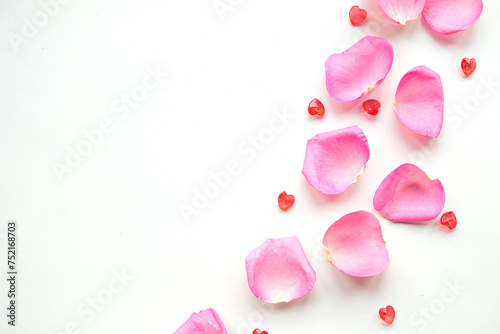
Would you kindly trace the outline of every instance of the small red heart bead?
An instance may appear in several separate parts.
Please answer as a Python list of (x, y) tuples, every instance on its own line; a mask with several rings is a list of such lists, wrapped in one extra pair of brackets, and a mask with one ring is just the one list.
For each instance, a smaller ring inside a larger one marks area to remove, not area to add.
[(381, 106), (381, 104), (378, 100), (374, 99), (370, 99), (363, 102), (362, 105), (364, 109), (369, 115), (373, 116), (377, 115)]
[(390, 305), (388, 305), (388, 306), (379, 310), (379, 315), (382, 320), (388, 324), (392, 324), (395, 318), (395, 312), (394, 308)]
[(349, 13), (349, 17), (351, 24), (355, 26), (363, 24), (367, 17), (367, 11), (363, 9), (361, 9), (357, 6), (355, 5), (350, 9)]
[(313, 116), (317, 116), (321, 117), (324, 115), (325, 111), (324, 105), (323, 105), (321, 101), (316, 98), (315, 98), (309, 103), (308, 108), (308, 113)]
[(477, 64), (475, 59), (473, 58), (463, 58), (462, 62), (461, 63), (461, 67), (463, 72), (466, 77), (470, 76), (475, 70)]
[(278, 204), (281, 210), (286, 210), (288, 209), (294, 204), (295, 198), (293, 195), (288, 195), (284, 190), (283, 192), (279, 194), (278, 200)]
[(261, 331), (260, 329), (256, 329), (251, 333), (254, 334), (268, 334), (268, 332), (266, 331)]
[(457, 219), (453, 211), (449, 211), (449, 212), (444, 213), (440, 219), (440, 223), (444, 226), (451, 230), (455, 228), (457, 225)]

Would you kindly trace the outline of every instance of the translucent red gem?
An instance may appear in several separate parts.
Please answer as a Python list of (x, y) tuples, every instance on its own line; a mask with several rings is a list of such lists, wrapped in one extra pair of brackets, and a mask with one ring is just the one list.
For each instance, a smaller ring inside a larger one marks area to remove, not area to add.
[(260, 329), (256, 329), (251, 333), (254, 334), (268, 334), (268, 332), (266, 331), (261, 331)]
[(394, 308), (390, 305), (388, 305), (388, 306), (379, 310), (379, 315), (382, 320), (386, 323), (388, 324), (392, 324), (395, 318), (395, 312)]
[(294, 204), (295, 198), (293, 195), (288, 195), (284, 190), (283, 192), (279, 194), (278, 200), (278, 204), (281, 210), (287, 210)]
[(377, 115), (381, 106), (381, 104), (378, 100), (374, 99), (370, 99), (365, 101), (364, 101), (362, 105), (364, 110), (370, 115), (374, 116)]
[(325, 111), (324, 105), (323, 105), (321, 101), (316, 98), (315, 98), (309, 103), (308, 108), (308, 112), (309, 114), (314, 116), (318, 116), (322, 117), (324, 115)]
[(461, 63), (461, 67), (463, 72), (466, 77), (470, 76), (475, 70), (476, 68), (476, 60), (473, 58), (463, 58), (462, 62)]
[(445, 226), (446, 227), (451, 230), (455, 228), (457, 225), (457, 219), (453, 211), (450, 211), (443, 214), (440, 220), (441, 225)]
[(350, 9), (349, 13), (349, 17), (351, 24), (355, 26), (363, 24), (367, 17), (367, 11), (363, 9), (362, 9), (355, 5)]

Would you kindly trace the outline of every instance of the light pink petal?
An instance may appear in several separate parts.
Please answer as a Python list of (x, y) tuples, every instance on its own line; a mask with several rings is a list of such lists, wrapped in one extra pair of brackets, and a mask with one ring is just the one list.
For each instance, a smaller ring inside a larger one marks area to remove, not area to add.
[(225, 327), (216, 311), (210, 307), (209, 309), (201, 311), (197, 314), (198, 313), (193, 313), (189, 319), (178, 329), (173, 334), (227, 334)]
[(440, 134), (442, 128), (444, 111), (444, 98), (443, 89), (440, 77), (437, 73), (424, 66), (418, 66), (407, 72), (402, 78), (398, 85), (395, 100), (395, 112), (398, 119), (407, 127), (416, 133), (435, 138)]
[(441, 183), (438, 179), (433, 180), (429, 178), (427, 174), (417, 166), (408, 163), (400, 166), (391, 172), (383, 181), (376, 191), (373, 201), (374, 208), (384, 217), (394, 222), (419, 222), (431, 220), (437, 217), (443, 209), (445, 201), (445, 195), (443, 187)]
[(316, 279), (316, 274), (314, 270), (307, 259), (303, 249), (297, 237), (293, 236), (284, 238), (268, 239), (262, 244), (250, 253), (245, 260), (246, 264), (247, 277), (249, 286), (254, 295), (264, 301), (269, 303), (288, 302), (294, 299), (301, 297), (309, 292), (312, 288)]
[(392, 23), (397, 24), (405, 25), (407, 21), (415, 19), (419, 16), (425, 6), (426, 0), (376, 0), (377, 5), (388, 21)]
[(387, 75), (392, 66), (394, 55), (392, 46), (386, 39), (377, 37), (367, 36), (340, 54), (332, 54), (327, 60), (325, 64), (326, 82), (326, 87), (329, 95), (334, 99), (340, 102), (350, 102), (361, 98), (366, 95), (380, 85)]
[(367, 139), (363, 131), (357, 125), (316, 135), (307, 142), (305, 159), (302, 172), (310, 185), (325, 194), (336, 194), (344, 192), (351, 184), (355, 183), (360, 175), (364, 172), (366, 163), (370, 155)]
[(483, 4), (482, 0), (428, 0), (423, 11), (423, 18), (431, 30), (439, 34), (446, 35), (452, 34), (467, 29), (479, 19), (483, 9)]
[(382, 235), (380, 223), (376, 217), (371, 213), (366, 211), (357, 211), (344, 216), (330, 226), (326, 232), (323, 239), (323, 244), (328, 254), (329, 260), (336, 268), (345, 273), (352, 276), (364, 277), (379, 274), (388, 268), (390, 262), (386, 245)]

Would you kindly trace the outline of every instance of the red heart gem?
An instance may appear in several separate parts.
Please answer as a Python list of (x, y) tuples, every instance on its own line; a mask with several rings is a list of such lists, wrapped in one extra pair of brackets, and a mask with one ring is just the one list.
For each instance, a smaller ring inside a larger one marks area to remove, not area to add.
[(466, 77), (470, 76), (474, 71), (476, 68), (476, 60), (473, 58), (463, 58), (461, 65), (462, 70)]
[(256, 329), (251, 333), (254, 334), (268, 334), (268, 332), (266, 331), (261, 331), (260, 329)]
[(314, 116), (314, 115), (322, 117), (324, 115), (325, 111), (324, 105), (323, 105), (321, 101), (316, 98), (315, 98), (309, 103), (308, 108), (308, 112), (309, 114)]
[(450, 211), (443, 214), (440, 220), (441, 225), (442, 225), (450, 229), (450, 230), (454, 229), (457, 225), (457, 219), (453, 211)]
[(357, 6), (355, 5), (350, 9), (349, 13), (349, 17), (351, 24), (355, 26), (363, 24), (365, 20), (367, 17), (367, 11), (363, 9), (361, 9)]
[(381, 106), (381, 104), (378, 100), (374, 99), (370, 99), (363, 102), (362, 105), (364, 109), (368, 114), (373, 116), (377, 115)]
[(379, 315), (382, 320), (388, 324), (392, 324), (395, 318), (395, 312), (394, 308), (390, 305), (389, 305), (385, 308), (381, 308), (379, 311)]
[(293, 195), (288, 195), (284, 190), (283, 192), (279, 194), (278, 200), (278, 204), (281, 210), (286, 210), (288, 209), (294, 204), (295, 198)]

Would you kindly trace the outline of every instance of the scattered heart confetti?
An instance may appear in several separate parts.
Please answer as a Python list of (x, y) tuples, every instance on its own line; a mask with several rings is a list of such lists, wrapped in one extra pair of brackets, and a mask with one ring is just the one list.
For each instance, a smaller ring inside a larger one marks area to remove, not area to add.
[(395, 312), (394, 308), (390, 305), (388, 305), (388, 306), (379, 310), (379, 315), (382, 320), (386, 323), (388, 324), (392, 324), (395, 318)]
[(268, 332), (266, 331), (261, 331), (261, 330), (257, 328), (258, 329), (256, 329), (251, 333), (254, 334), (268, 334)]
[(461, 63), (461, 67), (463, 72), (466, 77), (470, 76), (475, 70), (477, 64), (475, 59), (473, 58), (463, 58), (462, 62)]
[(323, 104), (319, 99), (315, 98), (309, 103), (308, 108), (308, 113), (313, 116), (317, 116), (321, 117), (324, 115), (325, 111), (324, 105)]
[(378, 100), (374, 99), (370, 99), (365, 101), (362, 103), (363, 108), (369, 115), (373, 116), (377, 115), (381, 106), (381, 104)]
[(280, 209), (284, 211), (289, 209), (294, 203), (295, 199), (294, 195), (288, 195), (285, 190), (283, 192), (279, 194), (278, 200), (278, 204), (280, 208)]
[(445, 226), (446, 227), (451, 230), (453, 230), (457, 225), (457, 219), (453, 211), (450, 211), (443, 214), (440, 220), (441, 225)]
[(358, 7), (357, 4), (350, 9), (349, 13), (349, 17), (351, 24), (355, 26), (363, 24), (367, 17), (367, 11)]

